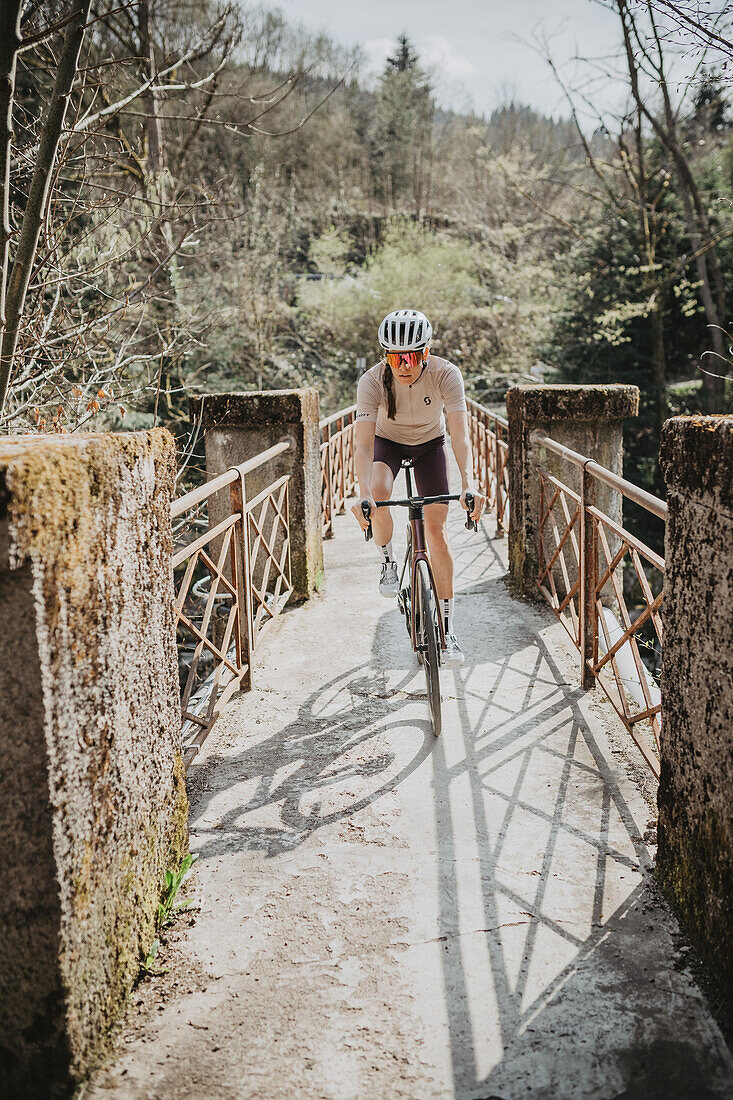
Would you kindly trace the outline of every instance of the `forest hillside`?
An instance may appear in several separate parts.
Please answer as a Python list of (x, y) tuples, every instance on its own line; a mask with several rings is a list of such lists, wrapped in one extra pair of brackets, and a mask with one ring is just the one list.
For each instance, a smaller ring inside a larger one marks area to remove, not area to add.
[[(276, 10), (231, 6), (208, 0), (141, 0), (128, 4), (33, 0), (18, 9), (21, 49), (13, 59), (12, 145), (3, 250), (8, 319), (3, 342), (3, 431), (10, 432), (139, 427), (164, 422), (185, 433), (189, 390), (318, 386), (324, 413), (352, 402), (358, 372), (377, 360), (376, 325), (388, 310), (406, 305), (425, 310), (435, 327), (434, 350), (459, 364), (474, 397), (497, 405), (511, 381), (636, 382), (642, 389), (642, 414), (628, 432), (628, 475), (659, 492), (656, 458), (660, 425), (670, 412), (729, 409), (727, 310), (733, 267), (733, 141), (728, 77), (701, 49), (694, 75), (681, 89), (665, 76), (671, 53), (691, 45), (641, 34), (654, 5), (608, 4), (618, 10), (618, 55), (628, 108), (614, 120), (593, 109), (592, 91), (567, 88), (565, 118), (547, 118), (519, 103), (503, 102), (487, 116), (445, 111), (436, 100), (435, 81), (407, 36), (400, 35), (378, 79), (366, 79), (359, 53), (292, 25)], [(45, 185), (38, 179), (74, 27), (80, 27), (78, 54)]]

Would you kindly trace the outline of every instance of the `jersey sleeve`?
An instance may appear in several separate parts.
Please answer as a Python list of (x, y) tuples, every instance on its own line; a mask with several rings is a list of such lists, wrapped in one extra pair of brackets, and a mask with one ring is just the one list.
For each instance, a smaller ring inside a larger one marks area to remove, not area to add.
[(371, 372), (367, 371), (359, 380), (357, 388), (357, 396), (356, 421), (372, 421), (376, 423), (382, 394), (379, 382)]
[(439, 375), (439, 388), (444, 404), (445, 413), (450, 413), (467, 410), (463, 379), (460, 370), (454, 364), (446, 362)]

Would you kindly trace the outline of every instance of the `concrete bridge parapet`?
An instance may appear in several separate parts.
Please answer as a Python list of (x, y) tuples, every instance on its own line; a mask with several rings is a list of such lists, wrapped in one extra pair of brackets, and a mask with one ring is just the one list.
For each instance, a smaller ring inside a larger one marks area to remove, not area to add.
[(188, 811), (179, 741), (180, 713), (173, 611), (170, 503), (175, 467), (175, 445), (169, 433), (159, 429), (139, 433), (5, 439), (0, 446), (0, 730), (0, 861), (4, 873), (0, 902), (0, 1073), (8, 1096), (67, 1096), (95, 1062), (155, 937), (156, 913), (166, 870), (177, 867), (188, 848)]
[(658, 873), (662, 886), (716, 979), (730, 1022), (733, 1018), (733, 622), (733, 422), (732, 416), (674, 417), (664, 425), (661, 443), (661, 466), (668, 485), (668, 515), (665, 550), (666, 567), (663, 613), (665, 631), (662, 662), (663, 728), (661, 742)]
[[(191, 395), (191, 415), (200, 419), (204, 433), (207, 477), (211, 479), (287, 439), (293, 444), (289, 450), (247, 476), (247, 496), (251, 498), (280, 476), (290, 474), (289, 491), (291, 572), (294, 598), (303, 599), (311, 595), (323, 566), (319, 408), (318, 391), (313, 388), (215, 394)], [(213, 497), (209, 503), (211, 526), (229, 515), (230, 501)]]
[[(620, 476), (623, 472), (623, 419), (638, 415), (640, 389), (632, 385), (610, 384), (606, 385), (520, 385), (508, 390), (507, 397), (510, 519), (508, 541), (510, 572), (513, 585), (518, 592), (536, 596), (539, 559), (539, 538), (540, 494), (537, 467), (541, 465), (575, 491), (580, 493), (580, 471), (545, 451), (531, 440), (535, 430), (543, 431), (557, 442), (597, 462)], [(621, 523), (622, 499), (618, 490), (599, 485), (596, 500), (597, 507), (617, 523)]]

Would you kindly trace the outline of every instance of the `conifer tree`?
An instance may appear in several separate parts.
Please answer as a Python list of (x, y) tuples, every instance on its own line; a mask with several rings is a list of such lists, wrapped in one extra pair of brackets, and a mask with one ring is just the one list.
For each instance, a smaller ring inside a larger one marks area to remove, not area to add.
[(431, 85), (407, 36), (403, 34), (398, 37), (396, 53), (387, 59), (378, 89), (372, 125), (369, 133), (372, 165), (376, 178), (376, 192), (384, 205), (386, 213), (408, 212), (420, 219), (430, 210), (431, 153), (434, 106)]

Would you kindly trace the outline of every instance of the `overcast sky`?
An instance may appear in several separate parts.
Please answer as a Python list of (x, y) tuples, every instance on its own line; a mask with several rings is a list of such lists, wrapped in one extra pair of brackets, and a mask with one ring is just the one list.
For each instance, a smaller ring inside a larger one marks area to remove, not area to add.
[[(310, 30), (324, 30), (344, 45), (359, 45), (365, 50), (370, 71), (378, 72), (394, 46), (395, 36), (404, 31), (413, 42), (424, 63), (442, 70), (436, 89), (441, 104), (460, 110), (472, 106), (478, 113), (488, 114), (502, 101), (513, 98), (549, 115), (568, 115), (563, 100), (545, 63), (520, 39), (529, 40), (538, 33), (545, 33), (559, 62), (567, 63), (576, 54), (594, 58), (614, 54), (617, 41), (617, 17), (591, 0), (360, 0), (280, 0), (279, 5), (290, 21), (301, 23)], [(607, 84), (603, 91), (596, 90), (604, 109), (618, 106), (619, 90)]]

